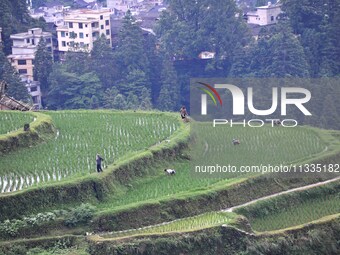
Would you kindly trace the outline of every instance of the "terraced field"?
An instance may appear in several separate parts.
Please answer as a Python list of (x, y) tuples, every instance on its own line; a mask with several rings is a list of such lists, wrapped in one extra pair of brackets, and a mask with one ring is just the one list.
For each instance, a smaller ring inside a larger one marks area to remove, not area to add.
[[(75, 112), (49, 112), (57, 129), (55, 139), (32, 148), (26, 148), (14, 153), (5, 156), (1, 158), (0, 172), (0, 189), (1, 193), (15, 191), (41, 183), (53, 181), (60, 181), (67, 177), (68, 179), (86, 175), (95, 172), (95, 156), (97, 152), (104, 157), (104, 168), (108, 165), (141, 150), (166, 139), (177, 130), (179, 126), (175, 119), (161, 114), (138, 114), (130, 113), (128, 114), (105, 111), (91, 112), (79, 111)], [(7, 113), (0, 113), (1, 118), (8, 118)], [(8, 119), (8, 122), (12, 122), (17, 123), (16, 119)], [(16, 124), (7, 124), (7, 126), (19, 126)]]
[[(153, 161), (149, 159), (155, 154), (150, 153), (146, 158), (140, 158), (140, 167), (130, 163), (135, 160), (134, 155), (141, 155), (152, 148), (170, 144), (175, 135), (188, 128), (187, 125), (181, 124), (174, 114), (160, 113), (93, 111), (63, 111), (59, 112), (45, 112), (52, 117), (56, 132), (54, 138), (32, 147), (26, 148), (1, 156), (0, 179), (0, 198), (7, 199), (7, 193), (12, 192), (14, 197), (20, 199), (21, 193), (15, 192), (32, 186), (53, 187), (58, 182), (70, 189), (77, 188), (85, 179), (90, 181), (96, 195), (102, 191), (96, 189), (103, 187), (104, 194), (96, 200), (90, 200), (94, 209), (85, 221), (74, 230), (69, 225), (65, 232), (84, 235), (85, 231), (97, 231), (101, 233), (91, 235), (90, 240), (114, 241), (146, 236), (164, 236), (210, 229), (225, 224), (235, 227), (240, 215), (247, 216), (254, 231), (271, 231), (307, 223), (331, 214), (340, 213), (337, 182), (330, 187), (314, 193), (310, 191), (274, 199), (241, 208), (233, 213), (218, 211), (218, 201), (228, 204), (239, 205), (238, 197), (245, 203), (250, 192), (258, 193), (255, 198), (263, 194), (272, 194), (270, 188), (256, 186), (266, 182), (270, 186), (274, 182), (278, 190), (285, 190), (287, 184), (297, 187), (296, 183), (282, 181), (272, 178), (262, 183), (259, 173), (245, 173), (226, 176), (210, 176), (198, 174), (193, 171), (193, 165), (207, 160), (221, 164), (226, 162), (235, 166), (269, 164), (275, 165), (305, 162), (324, 155), (332, 155), (339, 150), (339, 142), (335, 133), (307, 127), (288, 128), (267, 126), (260, 129), (238, 127), (232, 128), (220, 127), (213, 129), (207, 124), (191, 123), (191, 128), (195, 125), (196, 145), (175, 150), (156, 151), (161, 156)], [(45, 215), (54, 214), (54, 218), (36, 227), (43, 229), (46, 223), (48, 235), (59, 235), (66, 229), (54, 230), (53, 223), (66, 221), (65, 215), (70, 214), (73, 208), (80, 208), (84, 200), (74, 201), (70, 200), (71, 204), (54, 204), (49, 207), (41, 206), (41, 212)], [(215, 203), (210, 212), (194, 208), (197, 215), (189, 213), (190, 206), (198, 206), (194, 200)], [(97, 152), (104, 157), (104, 174), (96, 174), (94, 157)], [(15, 123), (5, 125), (18, 127), (32, 119), (19, 118), (11, 120), (0, 112), (0, 116)], [(25, 213), (22, 219), (13, 219), (9, 222), (1, 221), (2, 227), (37, 217)], [(156, 215), (155, 223), (147, 225), (143, 222), (138, 222), (138, 216), (154, 222), (147, 214)], [(128, 177), (134, 166), (140, 171), (146, 171), (143, 175), (134, 174), (133, 178)], [(174, 168), (177, 174), (170, 176), (165, 174), (164, 168)], [(242, 143), (235, 147), (231, 142), (233, 138), (239, 139)], [(241, 190), (243, 181), (247, 183), (249, 190)], [(99, 231), (101, 228), (115, 230), (104, 232)], [(222, 193), (230, 188), (234, 190), (230, 193)], [(134, 223), (123, 225), (120, 221), (130, 222)], [(160, 219), (169, 219), (159, 225)], [(21, 227), (24, 234), (26, 225)], [(226, 198), (220, 198), (221, 194), (225, 194)], [(87, 222), (92, 216), (94, 221)], [(32, 236), (38, 236), (33, 230)], [(240, 197), (235, 192), (243, 193)], [(13, 203), (9, 200), (6, 206)], [(257, 215), (256, 211), (264, 212)], [(256, 191), (262, 188), (266, 191)], [(112, 186), (107, 182), (114, 182)]]
[(278, 230), (307, 223), (321, 218), (326, 216), (340, 213), (340, 185), (338, 180), (338, 182), (307, 190), (293, 193), (288, 195), (284, 195), (274, 198), (258, 202), (252, 205), (242, 207), (234, 211), (235, 212), (246, 216), (250, 221), (253, 229), (258, 232)]
[(188, 218), (181, 219), (152, 226), (136, 229), (107, 233), (99, 236), (99, 241), (101, 238), (106, 239), (120, 239), (125, 237), (142, 236), (174, 233), (195, 231), (207, 228), (210, 228), (224, 224), (235, 224), (238, 215), (232, 213), (218, 212), (212, 212)]
[(29, 113), (22, 112), (6, 111), (2, 111), (4, 112), (0, 112), (0, 135), (2, 134), (6, 134), (10, 132), (14, 131), (20, 128), (23, 128), (24, 124), (29, 123), (30, 123), (34, 120), (34, 116)]

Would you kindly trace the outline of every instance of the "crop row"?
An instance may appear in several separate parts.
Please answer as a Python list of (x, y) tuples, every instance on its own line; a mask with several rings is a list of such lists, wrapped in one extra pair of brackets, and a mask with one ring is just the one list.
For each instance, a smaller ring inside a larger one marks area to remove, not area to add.
[(224, 224), (229, 224), (235, 221), (236, 215), (232, 213), (218, 212), (211, 212), (203, 214), (192, 217), (185, 218), (159, 224), (136, 229), (132, 229), (121, 231), (106, 233), (99, 234), (100, 237), (105, 238), (119, 238), (137, 235), (163, 234), (167, 233), (176, 232), (187, 232), (207, 228), (216, 226)]
[(95, 158), (97, 152), (105, 159), (103, 165), (104, 168), (110, 164), (137, 151), (143, 150), (161, 141), (169, 138), (178, 128), (179, 123), (174, 119), (170, 117), (157, 114), (144, 114), (101, 112), (97, 112), (50, 112), (57, 131), (55, 138), (49, 142), (30, 148), (22, 149), (14, 153), (3, 156), (1, 160), (0, 171), (1, 184), (0, 185), (0, 191), (5, 192), (13, 191), (39, 183), (49, 181), (60, 181), (66, 177), (84, 175), (95, 172), (96, 163)]
[(28, 113), (11, 111), (12, 112), (4, 111), (0, 111), (0, 135), (2, 134), (6, 134), (12, 131), (14, 131), (24, 126), (24, 124), (32, 122), (34, 120), (34, 116)]

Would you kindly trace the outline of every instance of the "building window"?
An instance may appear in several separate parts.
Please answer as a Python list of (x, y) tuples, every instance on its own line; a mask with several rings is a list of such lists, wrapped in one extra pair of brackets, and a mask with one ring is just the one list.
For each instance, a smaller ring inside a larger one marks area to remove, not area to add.
[(79, 38), (84, 38), (84, 35), (81, 31), (79, 34)]
[(38, 96), (33, 96), (32, 99), (34, 104), (38, 104), (39, 103)]
[(101, 29), (104, 29), (104, 25), (101, 25)]
[(110, 25), (109, 24), (109, 20), (106, 20), (105, 23), (106, 26)]
[(30, 43), (30, 39), (26, 39), (26, 43)]
[(108, 28), (106, 31), (106, 35), (110, 35), (110, 30)]
[(100, 15), (100, 20), (103, 20), (103, 15)]
[(86, 23), (85, 25), (86, 29), (88, 26)]
[(274, 16), (271, 16), (271, 21), (274, 21)]
[(27, 69), (18, 69), (19, 74), (27, 74)]
[(66, 47), (66, 41), (62, 41), (62, 47)]
[(45, 42), (48, 44), (52, 43), (51, 42), (51, 38), (46, 38)]
[(80, 47), (84, 48), (84, 42), (80, 42)]
[(26, 65), (27, 64), (26, 60), (18, 60), (18, 65)]
[(83, 23), (78, 23), (79, 29), (82, 29), (83, 27)]
[(33, 46), (34, 44), (35, 46), (35, 40), (33, 38), (31, 42)]
[(77, 33), (73, 32), (70, 32), (70, 38), (74, 39), (77, 38)]
[(71, 22), (69, 22), (69, 28), (73, 28), (73, 23)]
[(90, 35), (86, 34), (86, 38), (87, 37)]
[(30, 87), (30, 91), (32, 92), (36, 92), (37, 90), (37, 86), (32, 86), (34, 87)]
[(63, 31), (61, 31), (61, 37), (65, 37), (65, 32)]

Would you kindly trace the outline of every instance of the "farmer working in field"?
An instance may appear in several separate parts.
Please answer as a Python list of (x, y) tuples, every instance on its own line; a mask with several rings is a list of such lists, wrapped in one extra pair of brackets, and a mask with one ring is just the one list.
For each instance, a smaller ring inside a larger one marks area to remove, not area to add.
[(183, 121), (187, 121), (187, 114), (186, 107), (184, 106), (182, 106), (180, 110), (181, 117)]
[(97, 170), (98, 174), (99, 172), (103, 172), (101, 165), (101, 164), (104, 159), (97, 153), (96, 158)]

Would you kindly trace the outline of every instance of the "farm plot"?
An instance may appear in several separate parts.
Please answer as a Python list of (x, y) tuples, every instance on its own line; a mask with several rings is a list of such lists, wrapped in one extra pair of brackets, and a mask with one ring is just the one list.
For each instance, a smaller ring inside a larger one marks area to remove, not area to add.
[(340, 213), (340, 197), (339, 190), (340, 186), (338, 181), (338, 183), (303, 191), (296, 192), (289, 195), (283, 195), (276, 198), (265, 200), (236, 210), (235, 212), (246, 216), (250, 221), (251, 225), (254, 230), (259, 232), (277, 230), (299, 225), (307, 223), (329, 215)]
[(171, 116), (157, 113), (132, 113), (122, 112), (118, 113), (106, 111), (63, 111), (61, 112), (49, 112), (57, 129), (57, 133), (55, 139), (32, 148), (23, 149), (17, 152), (2, 157), (0, 167), (0, 191), (1, 193), (19, 190), (42, 182), (53, 181), (60, 181), (65, 178), (84, 176), (95, 171), (95, 156), (97, 152), (104, 157), (104, 168), (108, 165), (124, 157), (128, 157), (137, 151), (145, 149), (171, 136), (179, 127), (179, 122)]
[[(202, 149), (196, 153), (204, 153), (204, 142), (209, 144), (207, 151), (208, 156), (202, 156), (203, 158), (208, 157), (209, 161), (213, 158), (217, 160), (222, 157), (225, 161), (237, 166), (251, 164), (273, 164), (271, 165), (288, 163), (292, 161), (297, 161), (312, 154), (320, 152), (325, 149), (325, 144), (316, 133), (307, 128), (287, 129), (277, 128), (273, 129), (269, 128), (259, 129), (248, 129), (242, 128), (230, 128), (226, 131), (218, 128), (215, 133), (205, 133), (206, 135), (197, 140), (199, 142), (203, 141), (201, 147), (198, 143), (197, 148)], [(170, 162), (165, 162), (161, 165), (153, 169), (154, 176), (133, 182), (125, 193), (112, 197), (108, 202), (97, 205), (101, 208), (113, 208), (144, 201), (162, 199), (186, 193), (194, 192), (200, 190), (206, 190), (219, 185), (224, 186), (256, 174), (252, 173), (241, 174), (224, 178), (215, 178), (202, 174), (193, 172), (192, 165), (195, 163), (185, 160)], [(168, 176), (162, 171), (166, 168), (172, 168), (176, 170), (176, 175), (172, 176)], [(232, 145), (231, 141), (233, 137), (239, 137), (242, 142), (239, 146)], [(227, 142), (221, 144), (220, 139)]]
[(0, 135), (9, 133), (23, 127), (25, 123), (30, 123), (34, 120), (34, 116), (28, 113), (11, 111), (0, 111)]
[(176, 232), (189, 232), (221, 225), (224, 224), (231, 224), (236, 222), (237, 215), (232, 213), (218, 212), (212, 212), (190, 217), (160, 224), (137, 229), (133, 229), (122, 231), (106, 233), (99, 236), (106, 239), (117, 239), (127, 237), (142, 235), (147, 235), (164, 234)]
[[(226, 127), (222, 125), (214, 127), (210, 124), (204, 123), (197, 123), (192, 126), (193, 133), (195, 133), (197, 142), (193, 147), (191, 152), (192, 166), (227, 165), (235, 166), (237, 170), (242, 166), (279, 165), (283, 165), (307, 158), (326, 150), (327, 146), (317, 134), (314, 130), (306, 127), (289, 128), (265, 126), (261, 128), (242, 127)], [(217, 175), (214, 177), (233, 177), (241, 175), (232, 173), (231, 174)], [(241, 143), (238, 145), (233, 145), (232, 140), (237, 138)], [(198, 171), (197, 175), (205, 175)]]

